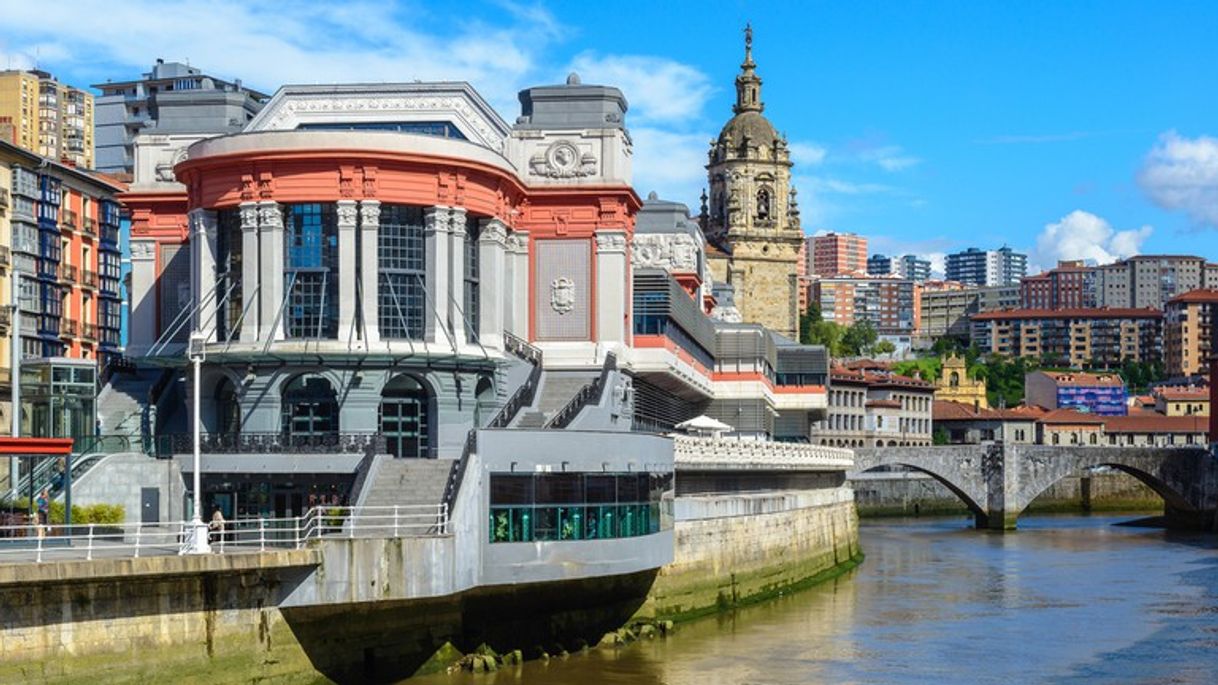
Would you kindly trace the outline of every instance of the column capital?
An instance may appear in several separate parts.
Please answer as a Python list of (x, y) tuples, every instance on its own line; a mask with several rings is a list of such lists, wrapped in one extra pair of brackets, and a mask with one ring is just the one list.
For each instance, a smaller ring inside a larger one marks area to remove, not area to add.
[(151, 261), (155, 259), (157, 240), (133, 240), (130, 243), (131, 255), (132, 261)]
[(358, 203), (354, 200), (337, 200), (336, 207), (337, 224), (340, 229), (351, 229), (355, 228), (358, 218)]
[(627, 235), (625, 230), (600, 230), (595, 233), (597, 249), (597, 253), (625, 253), (627, 245)]
[(364, 199), (360, 203), (361, 220), (364, 226), (371, 225), (378, 225), (380, 216), (381, 206), (381, 202), (377, 200)]
[(450, 226), (450, 231), (454, 236), (465, 237), (467, 233), (466, 226), (466, 218), (469, 211), (462, 207), (451, 207), (449, 213), (448, 219)]
[(188, 211), (188, 219), (192, 235), (215, 235), (217, 224), (217, 215), (215, 211), (199, 208)]
[(262, 201), (258, 203), (258, 209), (259, 225), (270, 228), (283, 228), (283, 218), (279, 203), (272, 201)]
[(506, 244), (508, 233), (507, 225), (499, 219), (493, 217), (481, 220), (481, 227), (479, 238), (479, 243), (496, 243), (502, 246)]
[(239, 208), (241, 226), (243, 230), (255, 230), (258, 225), (258, 216), (259, 210), (257, 202), (249, 201), (240, 203)]
[(528, 250), (529, 235), (528, 231), (516, 230), (509, 233), (506, 238), (506, 245), (509, 251), (520, 254), (527, 254)]
[(440, 205), (424, 208), (424, 234), (445, 233), (450, 232), (450, 220), (449, 207)]

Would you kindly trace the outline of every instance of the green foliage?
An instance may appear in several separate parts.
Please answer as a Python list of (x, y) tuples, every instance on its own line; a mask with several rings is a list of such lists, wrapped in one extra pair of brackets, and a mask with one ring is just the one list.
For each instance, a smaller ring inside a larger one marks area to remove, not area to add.
[(940, 427), (935, 428), (932, 434), (932, 441), (934, 445), (947, 445), (950, 441), (950, 437), (946, 429), (940, 426)]
[(928, 356), (894, 363), (892, 367), (893, 372), (898, 374), (912, 377), (918, 375), (925, 380), (932, 381), (940, 376), (941, 362), (939, 356)]
[(818, 303), (811, 303), (806, 311), (800, 316), (799, 333), (799, 342), (802, 344), (815, 344), (812, 340), (812, 329), (815, 324), (822, 322), (822, 314)]
[(878, 340), (878, 334), (870, 321), (862, 320), (854, 323), (846, 330), (842, 337), (842, 344), (850, 355), (859, 355), (871, 350)]
[(1162, 360), (1158, 359), (1147, 363), (1143, 363), (1130, 360), (1124, 361), (1118, 372), (1126, 384), (1129, 394), (1145, 393), (1149, 386), (1166, 378), (1165, 369)]
[(1026, 374), (1039, 368), (1036, 362), (1019, 357), (1009, 359), (1000, 355), (992, 354), (987, 357), (982, 365), (977, 368), (976, 377), (986, 382), (987, 399), (992, 407), (1015, 406), (1024, 401), (1024, 379)]
[[(105, 525), (121, 524), (125, 522), (125, 509), (122, 505), (101, 503), (90, 505), (72, 505), (72, 525), (94, 524)], [(65, 504), (61, 501), (51, 501), (49, 514), (51, 524), (65, 524)], [(5, 503), (6, 507), (15, 511), (28, 512), (30, 508), (28, 498), (21, 498)]]
[(872, 348), (873, 353), (879, 355), (885, 355), (894, 353), (896, 350), (896, 346), (891, 341), (883, 340), (879, 340)]
[[(846, 357), (885, 352), (877, 351), (878, 335), (873, 325), (868, 321), (858, 321), (848, 327), (833, 322), (819, 319), (819, 311), (811, 310), (801, 318), (801, 343), (825, 346), (832, 357)], [(895, 347), (885, 341), (886, 346), (891, 346), (891, 351), (895, 351)]]

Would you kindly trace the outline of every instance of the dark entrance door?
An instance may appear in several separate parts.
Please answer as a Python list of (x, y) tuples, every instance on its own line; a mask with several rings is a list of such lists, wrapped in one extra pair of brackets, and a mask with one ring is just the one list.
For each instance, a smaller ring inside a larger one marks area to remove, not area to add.
[(146, 488), (141, 488), (141, 523), (159, 523), (159, 507), (160, 493), (159, 488)]

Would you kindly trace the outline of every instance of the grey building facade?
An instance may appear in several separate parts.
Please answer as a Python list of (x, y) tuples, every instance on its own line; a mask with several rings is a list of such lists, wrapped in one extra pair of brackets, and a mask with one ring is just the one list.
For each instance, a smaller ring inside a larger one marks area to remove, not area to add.
[(946, 255), (945, 268), (947, 280), (959, 281), (970, 285), (986, 286), (1018, 285), (1019, 281), (1027, 272), (1027, 254), (1015, 252), (1011, 248), (1004, 246), (997, 250), (983, 250), (976, 248), (969, 248), (963, 251)]
[(200, 69), (186, 64), (158, 59), (150, 71), (137, 80), (93, 84), (102, 94), (95, 99), (95, 127), (96, 169), (113, 174), (133, 174), (135, 164), (134, 139), (142, 133), (170, 134), (191, 133), (223, 134), (240, 132), (260, 109), (267, 95), (244, 87), (238, 79), (231, 82), (204, 74)]

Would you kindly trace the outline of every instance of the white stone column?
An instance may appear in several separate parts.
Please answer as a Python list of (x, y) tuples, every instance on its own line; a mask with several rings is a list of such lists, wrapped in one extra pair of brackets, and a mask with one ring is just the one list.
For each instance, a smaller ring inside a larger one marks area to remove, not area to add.
[(240, 324), (239, 341), (251, 344), (258, 339), (261, 321), (261, 315), (260, 299), (260, 293), (258, 289), (260, 272), (260, 258), (258, 227), (258, 204), (254, 202), (243, 202), (240, 206), (240, 215), (242, 234), (242, 262), (241, 285), (243, 317)]
[(361, 215), (360, 220), (360, 249), (361, 309), (366, 343), (370, 345), (379, 342), (379, 318), (378, 309), (379, 287), (379, 264), (378, 260), (379, 242), (380, 201), (375, 200), (363, 200), (360, 204)]
[(502, 293), (512, 290), (507, 280), (507, 260), (506, 247), (507, 229), (504, 223), (497, 218), (483, 219), (479, 237), (478, 255), (480, 268), (479, 294), (480, 308), (478, 325), (479, 339), (482, 346), (491, 349), (502, 349), (506, 300)]
[(464, 311), (465, 307), (464, 289), (465, 283), (464, 261), (467, 236), (466, 224), (467, 212), (464, 208), (451, 208), (449, 217), (450, 227), (449, 267), (450, 283), (448, 306), (448, 318), (455, 343), (458, 347), (467, 344), (465, 317), (470, 315)]
[[(157, 340), (156, 317), (157, 300), (155, 287), (157, 282), (156, 263), (157, 241), (132, 239), (130, 243), (132, 268), (130, 278), (131, 289), (129, 309), (129, 354), (136, 355), (148, 351)], [(14, 298), (19, 299), (19, 291)], [(23, 329), (27, 321), (23, 319)]]
[(425, 339), (431, 343), (449, 345), (449, 334), (446, 318), (448, 310), (450, 273), (449, 241), (449, 211), (447, 207), (428, 207), (424, 213), (425, 263), (425, 284), (426, 288)]
[(191, 278), (192, 302), (195, 308), (191, 330), (199, 330), (203, 335), (205, 340), (211, 342), (215, 340), (216, 324), (216, 316), (219, 309), (217, 299), (224, 294), (216, 290), (216, 275), (215, 270), (216, 254), (217, 221), (216, 212), (200, 208), (189, 211), (189, 217), (191, 252)]
[(260, 299), (261, 313), (257, 339), (263, 342), (270, 340), (282, 340), (285, 327), (281, 310), (283, 305), (285, 289), (284, 270), (285, 261), (284, 250), (284, 231), (283, 216), (280, 206), (275, 201), (261, 201), (259, 205), (259, 233), (261, 256), (260, 276), (261, 280)]
[(358, 221), (358, 203), (354, 200), (338, 200), (337, 205), (338, 261), (338, 273), (330, 275), (339, 279), (338, 298), (338, 340), (351, 340), (355, 339), (354, 324), (359, 304), (356, 297), (356, 266), (358, 258), (356, 251), (356, 236)]
[(596, 325), (598, 342), (625, 343), (627, 339), (626, 328), (626, 316), (630, 294), (629, 265), (627, 258), (627, 233), (621, 230), (601, 230), (596, 232)]
[(503, 289), (502, 305), (507, 316), (506, 329), (523, 340), (529, 340), (530, 277), (529, 272), (529, 235), (527, 231), (515, 230), (507, 236), (507, 261), (510, 273)]

